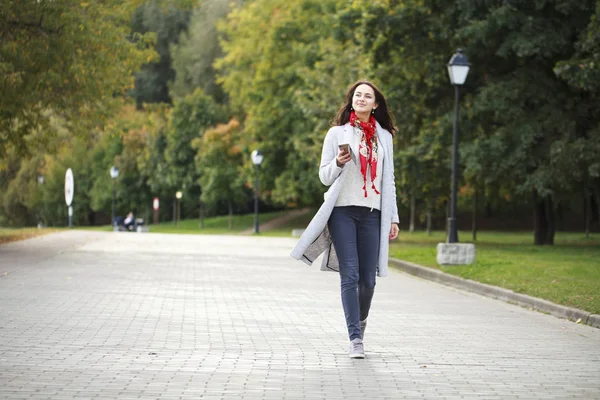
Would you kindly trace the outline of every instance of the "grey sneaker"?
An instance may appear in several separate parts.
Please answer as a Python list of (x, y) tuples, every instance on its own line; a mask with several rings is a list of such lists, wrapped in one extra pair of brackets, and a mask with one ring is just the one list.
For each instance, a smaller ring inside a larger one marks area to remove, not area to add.
[(364, 335), (366, 328), (367, 324), (367, 320), (366, 319), (362, 321), (360, 321), (361, 338), (364, 339)]
[(352, 358), (361, 358), (361, 359), (365, 357), (364, 353), (363, 340), (359, 338), (355, 338), (350, 342), (349, 357)]

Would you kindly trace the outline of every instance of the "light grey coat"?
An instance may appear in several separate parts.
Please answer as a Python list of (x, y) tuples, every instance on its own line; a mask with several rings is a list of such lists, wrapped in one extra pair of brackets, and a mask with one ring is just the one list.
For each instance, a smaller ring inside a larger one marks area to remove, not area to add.
[[(358, 154), (359, 141), (354, 133), (354, 129), (348, 122), (346, 125), (332, 127), (326, 135), (323, 146), (319, 175), (321, 182), (325, 185), (330, 187), (324, 196), (324, 201), (295, 246), (291, 254), (292, 257), (311, 265), (320, 254), (324, 253), (321, 270), (339, 272), (339, 264), (328, 228), (327, 224), (340, 192), (348, 169), (338, 167), (336, 161), (339, 144), (349, 143), (352, 154), (352, 162), (359, 162), (355, 156)], [(392, 223), (399, 223), (394, 172), (392, 135), (377, 123), (377, 132), (380, 149), (384, 151), (383, 160), (383, 169), (381, 185), (381, 210), (380, 251), (378, 261), (377, 274), (380, 278), (388, 275), (389, 235)]]

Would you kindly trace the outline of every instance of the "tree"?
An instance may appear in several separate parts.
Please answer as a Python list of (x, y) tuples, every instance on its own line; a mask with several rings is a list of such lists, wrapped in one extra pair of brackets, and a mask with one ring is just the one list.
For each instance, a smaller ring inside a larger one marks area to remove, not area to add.
[(206, 130), (203, 137), (195, 139), (192, 144), (198, 151), (196, 158), (196, 167), (199, 177), (198, 181), (202, 188), (201, 201), (215, 208), (223, 201), (227, 204), (229, 219), (229, 229), (232, 229), (232, 217), (235, 206), (244, 204), (249, 199), (249, 191), (244, 185), (246, 181), (243, 171), (244, 161), (248, 159), (248, 151), (246, 151), (239, 122), (235, 119), (231, 119), (227, 124), (220, 124), (213, 128)]
[[(450, 170), (452, 119), (450, 113), (453, 108), (453, 92), (448, 82), (444, 67), (454, 50), (452, 46), (453, 28), (456, 24), (452, 22), (453, 4), (437, 1), (418, 1), (408, 0), (398, 3), (381, 3), (370, 7), (368, 17), (363, 19), (363, 33), (366, 37), (364, 46), (371, 53), (374, 75), (380, 77), (382, 90), (386, 93), (397, 122), (398, 130), (395, 140), (396, 170), (397, 187), (402, 196), (398, 196), (410, 209), (410, 226), (414, 226), (419, 204), (424, 204), (428, 229), (431, 229), (431, 217), (441, 210), (445, 217), (445, 205), (450, 193)], [(467, 139), (461, 135), (461, 140)]]
[(325, 1), (305, 0), (295, 2), (256, 0), (232, 11), (221, 26), (223, 37), (221, 44), (224, 54), (215, 64), (223, 88), (228, 96), (234, 113), (244, 120), (244, 133), (265, 153), (265, 161), (261, 167), (263, 191), (276, 204), (293, 206), (316, 203), (322, 196), (323, 186), (318, 182), (317, 173), (321, 145), (330, 120), (341, 103), (347, 87), (358, 78), (366, 65), (355, 45), (346, 36), (352, 37), (352, 25), (340, 24), (337, 13), (346, 3), (330, 0)]
[(187, 31), (181, 33), (179, 43), (171, 45), (171, 50), (175, 75), (171, 88), (171, 97), (181, 98), (192, 93), (196, 88), (200, 88), (207, 94), (211, 96), (219, 103), (226, 103), (225, 94), (216, 81), (216, 73), (213, 66), (214, 61), (222, 55), (218, 39), (217, 23), (227, 15), (233, 5), (240, 5), (242, 0), (214, 0), (202, 2), (194, 11)]
[[(195, 92), (176, 102), (172, 111), (166, 138), (165, 159), (168, 167), (165, 185), (173, 194), (177, 191), (182, 190), (186, 198), (199, 199), (200, 195), (199, 176), (194, 167), (194, 160), (197, 150), (192, 147), (192, 141), (203, 136), (206, 129), (227, 121), (228, 116), (223, 108), (201, 90), (197, 88)], [(188, 201), (187, 204), (197, 204)]]
[(562, 159), (563, 167), (570, 168), (565, 164), (569, 156), (578, 161), (583, 174), (579, 177), (582, 183), (585, 200), (586, 215), (586, 231), (589, 235), (589, 223), (592, 214), (591, 205), (595, 201), (597, 209), (598, 222), (600, 223), (600, 162), (597, 155), (600, 150), (600, 122), (597, 115), (597, 111), (600, 106), (600, 2), (596, 2), (595, 13), (591, 16), (588, 26), (579, 36), (575, 45), (576, 52), (570, 59), (558, 62), (554, 70), (555, 74), (566, 81), (571, 86), (580, 90), (585, 93), (578, 103), (579, 119), (579, 124), (584, 126), (585, 133), (579, 139), (572, 151), (565, 155)]
[(563, 155), (575, 156), (580, 140), (591, 134), (588, 118), (598, 119), (591, 114), (583, 93), (575, 91), (555, 76), (554, 67), (575, 53), (574, 39), (585, 35), (585, 28), (594, 9), (595, 1), (531, 2), (507, 2), (501, 3), (463, 0), (458, 3), (462, 28), (457, 37), (467, 43), (473, 65), (477, 65), (474, 76), (469, 78), (479, 90), (474, 98), (470, 116), (476, 125), (484, 127), (476, 144), (482, 148), (471, 152), (479, 155), (477, 163), (491, 165), (486, 171), (486, 178), (501, 177), (501, 182), (512, 182), (516, 193), (522, 195), (529, 193), (534, 211), (534, 244), (553, 244), (555, 229), (555, 208), (561, 193), (572, 191), (590, 160), (584, 157), (577, 157), (581, 162), (567, 162)]
[(134, 35), (152, 33), (156, 35), (156, 42), (154, 47), (159, 56), (158, 60), (144, 64), (139, 72), (135, 73), (135, 85), (130, 94), (136, 101), (137, 107), (141, 108), (143, 103), (171, 103), (171, 97), (169, 93), (169, 86), (175, 79), (176, 73), (172, 64), (171, 46), (177, 43), (181, 34), (187, 30), (191, 12), (185, 8), (181, 9), (171, 2), (165, 6), (160, 4), (157, 0), (153, 0), (138, 7), (133, 14), (131, 27)]
[(58, 115), (71, 132), (86, 133), (95, 126), (100, 126), (108, 113), (113, 110), (115, 95), (123, 92), (132, 85), (132, 73), (144, 63), (153, 60), (155, 53), (149, 46), (154, 38), (151, 34), (136, 35), (136, 43), (129, 40), (128, 19), (138, 1), (110, 0), (102, 2), (75, 2), (71, 0), (39, 1), (32, 0), (2, 2), (0, 6), (0, 93), (0, 158), (5, 158), (7, 147), (12, 146), (22, 154), (27, 152), (31, 144), (25, 137), (34, 130), (43, 130), (45, 134), (37, 137), (44, 143), (52, 139), (52, 126), (49, 119)]

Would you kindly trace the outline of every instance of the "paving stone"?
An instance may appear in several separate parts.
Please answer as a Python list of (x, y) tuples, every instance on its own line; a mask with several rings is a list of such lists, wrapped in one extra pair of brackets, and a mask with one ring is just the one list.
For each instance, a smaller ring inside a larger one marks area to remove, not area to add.
[(378, 280), (365, 343), (368, 358), (361, 360), (348, 359), (346, 331), (339, 295), (339, 276), (300, 263), (288, 257), (295, 239), (242, 236), (202, 236), (70, 231), (0, 246), (0, 399), (73, 399), (77, 398), (160, 399), (431, 399), (537, 399), (600, 398), (600, 330), (578, 324), (392, 271), (389, 277)]

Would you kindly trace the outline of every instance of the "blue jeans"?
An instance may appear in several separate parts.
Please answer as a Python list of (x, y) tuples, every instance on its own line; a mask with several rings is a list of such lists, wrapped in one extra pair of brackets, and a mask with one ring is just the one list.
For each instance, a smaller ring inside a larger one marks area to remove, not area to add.
[(361, 338), (360, 321), (365, 320), (368, 316), (375, 285), (380, 243), (380, 210), (359, 206), (334, 207), (328, 223), (328, 227), (333, 240), (333, 244), (340, 264), (341, 297), (350, 340)]

